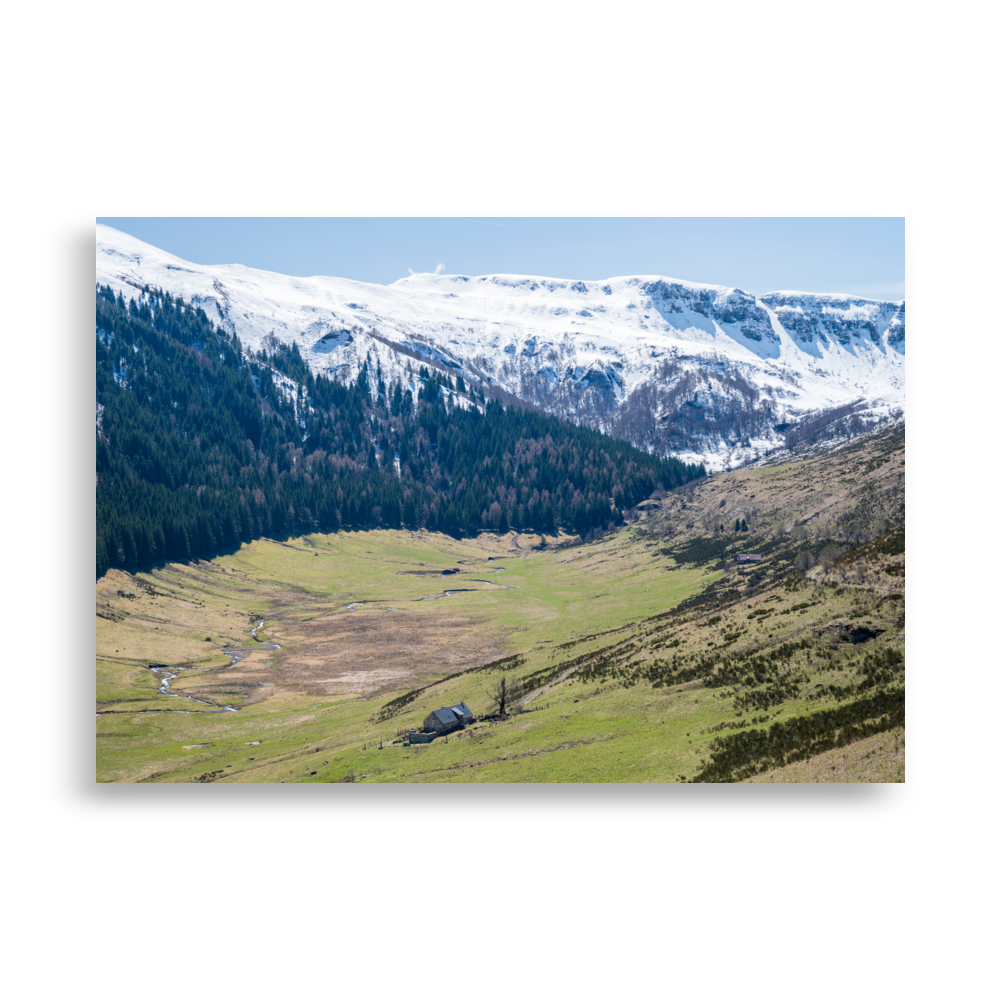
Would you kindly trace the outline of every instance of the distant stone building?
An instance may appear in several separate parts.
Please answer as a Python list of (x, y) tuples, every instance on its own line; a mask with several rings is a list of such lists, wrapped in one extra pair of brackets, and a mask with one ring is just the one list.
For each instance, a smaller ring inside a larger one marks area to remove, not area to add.
[(449, 732), (463, 727), (474, 719), (473, 714), (463, 701), (456, 705), (441, 708), (429, 714), (424, 720), (423, 727), (425, 731), (435, 731), (441, 733)]
[(463, 728), (474, 720), (475, 716), (463, 701), (455, 705), (443, 707), (430, 713), (423, 721), (423, 732), (410, 731), (408, 740), (412, 743), (419, 743), (430, 742), (437, 737)]
[(750, 553), (741, 553), (736, 556), (736, 560), (738, 564), (755, 563), (762, 561), (762, 555)]

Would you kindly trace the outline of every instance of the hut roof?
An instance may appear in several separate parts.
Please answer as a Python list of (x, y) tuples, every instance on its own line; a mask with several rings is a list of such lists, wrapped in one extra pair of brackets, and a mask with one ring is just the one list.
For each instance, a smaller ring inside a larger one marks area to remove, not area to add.
[(431, 713), (444, 725), (449, 725), (456, 722), (464, 722), (472, 719), (473, 713), (463, 701), (456, 705), (443, 707)]

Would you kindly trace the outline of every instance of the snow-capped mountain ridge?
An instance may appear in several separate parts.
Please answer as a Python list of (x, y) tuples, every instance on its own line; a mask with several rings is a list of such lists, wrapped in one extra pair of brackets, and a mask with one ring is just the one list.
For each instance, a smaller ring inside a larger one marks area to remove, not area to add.
[(386, 286), (333, 277), (293, 277), (236, 265), (193, 265), (109, 227), (97, 227), (97, 281), (133, 297), (147, 283), (194, 303), (256, 353), (270, 339), (296, 344), (314, 371), (353, 379), (366, 359), (380, 363), (387, 380), (413, 377), (415, 354), (474, 380), (479, 379), (542, 408), (599, 427), (649, 448), (702, 459), (716, 469), (777, 445), (774, 425), (793, 421), (802, 413), (862, 399), (878, 413), (904, 408), (905, 304), (851, 296), (780, 291), (758, 297), (739, 289), (650, 275), (583, 281), (520, 275), (412, 275)]

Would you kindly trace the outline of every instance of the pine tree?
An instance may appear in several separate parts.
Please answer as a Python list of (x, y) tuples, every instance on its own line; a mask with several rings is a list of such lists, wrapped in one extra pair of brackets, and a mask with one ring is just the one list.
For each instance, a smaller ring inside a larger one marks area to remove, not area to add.
[(412, 494), (409, 494), (404, 502), (402, 516), (404, 526), (412, 530), (417, 527), (417, 520), (416, 505)]

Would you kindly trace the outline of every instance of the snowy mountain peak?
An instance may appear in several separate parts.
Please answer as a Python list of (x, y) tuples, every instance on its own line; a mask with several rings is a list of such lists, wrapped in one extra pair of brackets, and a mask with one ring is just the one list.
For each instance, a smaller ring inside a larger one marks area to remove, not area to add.
[(200, 306), (255, 354), (275, 341), (296, 345), (314, 371), (353, 380), (366, 360), (380, 364), (385, 378), (412, 381), (421, 362), (464, 375), (472, 384), (498, 388), (535, 406), (608, 431), (647, 448), (720, 468), (750, 458), (781, 443), (775, 427), (793, 423), (804, 413), (862, 400), (872, 414), (900, 410), (904, 407), (905, 304), (838, 295), (780, 291), (758, 297), (739, 289), (653, 275), (623, 276), (594, 281), (505, 274), (474, 276), (425, 273), (411, 275), (386, 286), (333, 277), (294, 277), (237, 265), (195, 265), (109, 227), (97, 226), (97, 281), (134, 298), (148, 284)]

